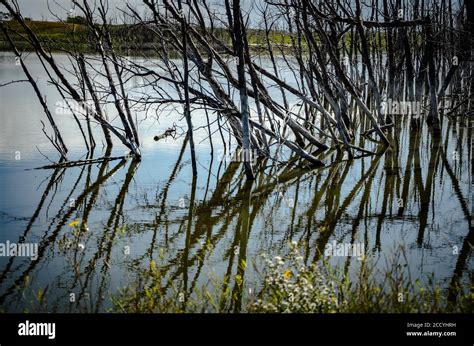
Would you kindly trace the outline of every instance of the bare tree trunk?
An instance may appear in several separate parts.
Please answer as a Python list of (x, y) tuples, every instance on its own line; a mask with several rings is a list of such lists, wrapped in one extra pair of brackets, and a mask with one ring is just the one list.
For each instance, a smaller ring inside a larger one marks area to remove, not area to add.
[[(82, 77), (91, 96), (95, 105), (95, 109), (97, 113), (100, 118), (105, 119), (105, 117), (102, 111), (101, 105), (98, 97), (94, 89), (91, 81), (87, 72), (86, 67), (83, 56), (81, 55), (78, 60), (79, 65), (82, 73)], [(109, 148), (113, 147), (113, 142), (111, 137), (110, 132), (106, 126), (101, 122), (101, 126), (107, 145), (108, 149)]]
[(242, 127), (242, 145), (244, 154), (243, 159), (246, 174), (248, 179), (253, 180), (254, 176), (252, 164), (251, 160), (252, 156), (250, 143), (249, 124), (249, 117), (250, 113), (247, 90), (245, 72), (245, 68), (244, 43), (243, 38), (244, 30), (242, 30), (243, 23), (242, 22), (240, 7), (240, 0), (234, 0), (232, 5), (233, 7), (233, 18), (228, 19), (233, 20), (233, 24), (235, 36), (234, 48), (238, 58), (238, 63), (237, 68), (240, 97), (241, 107), (240, 107)]
[(426, 40), (427, 38), (426, 47), (426, 51), (428, 63), (428, 80), (430, 96), (430, 110), (429, 115), (427, 120), (430, 125), (432, 125), (435, 130), (439, 130), (440, 128), (438, 108), (437, 88), (436, 83), (436, 68), (434, 58), (433, 35), (432, 36), (431, 20), (428, 19), (428, 22), (426, 28)]
[(187, 40), (188, 42), (187, 24), (186, 19), (184, 15), (182, 5), (182, 1), (178, 0), (178, 5), (180, 13), (182, 16), (181, 26), (182, 30), (182, 52), (184, 68), (184, 77), (183, 81), (184, 85), (184, 91), (185, 103), (184, 112), (188, 127), (188, 137), (190, 146), (193, 176), (196, 177), (197, 175), (197, 167), (195, 149), (194, 139), (193, 132), (193, 126), (191, 118), (190, 104), (189, 95), (189, 68), (187, 52)]

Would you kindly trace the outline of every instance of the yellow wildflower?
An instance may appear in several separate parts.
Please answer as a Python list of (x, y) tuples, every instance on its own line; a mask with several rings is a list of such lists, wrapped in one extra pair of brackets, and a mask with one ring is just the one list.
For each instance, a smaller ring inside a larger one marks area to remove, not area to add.
[(69, 226), (73, 228), (78, 226), (80, 223), (78, 220), (73, 220), (73, 221), (69, 223)]

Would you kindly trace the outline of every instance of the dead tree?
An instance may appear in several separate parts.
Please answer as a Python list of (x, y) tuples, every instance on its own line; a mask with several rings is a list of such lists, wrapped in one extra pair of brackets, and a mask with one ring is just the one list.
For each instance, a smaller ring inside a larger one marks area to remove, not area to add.
[[(244, 34), (240, 4), (240, 0), (234, 0), (232, 4), (233, 15), (230, 15), (230, 10), (228, 13), (229, 26), (233, 28), (233, 34), (232, 39), (235, 52), (238, 58), (237, 70), (238, 76), (238, 87), (240, 95), (240, 107), (242, 127), (242, 145), (244, 154), (243, 158), (245, 170), (248, 179), (253, 180), (254, 176), (251, 160), (251, 155), (249, 119), (250, 113), (247, 90), (247, 85), (245, 73), (245, 63)], [(229, 7), (229, 1), (226, 0), (226, 6)]]
[[(116, 136), (132, 153), (135, 157), (139, 158), (141, 154), (138, 145), (138, 141), (131, 128), (133, 128), (133, 121), (129, 115), (128, 119), (123, 112), (121, 103), (117, 96), (116, 82), (114, 81), (110, 72), (107, 75), (112, 94), (116, 99), (116, 107), (120, 116), (124, 130), (120, 129), (106, 120), (96, 103), (95, 106), (91, 106), (84, 97), (79, 94), (72, 81), (66, 77), (64, 70), (58, 65), (51, 52), (47, 50), (34, 32), (28, 25), (24, 18), (20, 13), (18, 4), (15, 1), (1, 0), (0, 4), (4, 6), (16, 22), (19, 23), (24, 32), (24, 36), (41, 61), (46, 72), (51, 77), (50, 81), (55, 85), (67, 104), (72, 101), (77, 103), (84, 111), (87, 116), (91, 116), (95, 120), (101, 125), (103, 129), (106, 129)], [(85, 69), (84, 58), (69, 51), (72, 61), (77, 61), (77, 67), (73, 70), (87, 72)], [(90, 14), (86, 0), (82, 8), (86, 16)], [(92, 16), (89, 16), (89, 24), (93, 27), (93, 23)], [(104, 66), (107, 70), (108, 65), (104, 56)], [(106, 138), (108, 137), (107, 132), (104, 132)], [(78, 73), (78, 78), (80, 78), (81, 73)], [(92, 87), (90, 83), (87, 88)], [(13, 44), (12, 49), (16, 49)], [(56, 79), (52, 78), (52, 73)], [(107, 144), (112, 144), (109, 140)], [(118, 82), (123, 85), (122, 81)], [(105, 51), (99, 50), (103, 53)]]
[[(228, 131), (243, 150), (244, 168), (248, 178), (253, 178), (255, 169), (250, 162), (250, 152), (272, 158), (272, 152), (283, 147), (313, 165), (321, 165), (329, 148), (345, 151), (349, 158), (374, 153), (374, 150), (355, 145), (358, 135), (376, 134), (378, 143), (385, 147), (390, 143), (387, 134), (395, 118), (382, 112), (383, 95), (396, 99), (406, 93), (411, 101), (430, 101), (428, 123), (436, 129), (441, 117), (438, 104), (448, 97), (457, 97), (457, 107), (464, 107), (471, 94), (474, 83), (468, 81), (469, 90), (465, 92), (465, 75), (470, 73), (467, 63), (450, 66), (441, 84), (446, 62), (457, 51), (463, 51), (461, 62), (468, 62), (471, 42), (461, 42), (462, 32), (472, 32), (472, 6), (466, 5), (455, 11), (451, 4), (439, 7), (429, 2), (417, 2), (411, 11), (409, 0), (386, 0), (358, 1), (351, 7), (347, 1), (274, 0), (265, 2), (258, 11), (253, 11), (257, 23), (250, 26), (249, 16), (243, 10), (239, 0), (226, 0), (220, 10), (213, 8), (208, 1), (180, 0), (143, 0), (146, 11), (139, 13), (129, 5), (124, 11), (134, 21), (133, 25), (124, 25), (120, 32), (139, 32), (134, 43), (130, 43), (127, 49), (147, 44), (149, 52), (142, 63), (123, 57), (117, 47), (117, 29), (109, 21), (104, 1), (92, 9), (86, 0), (73, 0), (86, 19), (85, 27), (96, 56), (90, 57), (75, 49), (65, 50), (71, 62), (70, 70), (72, 78), (59, 66), (45, 43), (41, 42), (22, 17), (14, 0), (0, 0), (2, 4), (22, 28), (21, 32), (44, 65), (45, 70), (65, 100), (76, 102), (84, 109), (88, 135), (80, 128), (87, 146), (93, 148), (95, 141), (91, 133), (90, 120), (99, 123), (109, 148), (117, 137), (135, 156), (140, 157), (140, 144), (134, 112), (152, 109), (157, 114), (168, 107), (184, 107), (194, 175), (197, 171), (192, 115), (195, 109), (205, 109), (208, 132), (211, 136), (211, 125), (216, 123), (222, 140), (226, 141), (222, 132)], [(134, 78), (140, 78), (147, 91), (138, 96), (125, 83)], [(110, 102), (117, 116), (117, 124), (109, 120), (103, 107)], [(456, 37), (454, 50), (449, 47), (450, 39)], [(107, 82), (101, 83), (93, 76), (99, 76)], [(430, 23), (425, 17), (430, 12)]]

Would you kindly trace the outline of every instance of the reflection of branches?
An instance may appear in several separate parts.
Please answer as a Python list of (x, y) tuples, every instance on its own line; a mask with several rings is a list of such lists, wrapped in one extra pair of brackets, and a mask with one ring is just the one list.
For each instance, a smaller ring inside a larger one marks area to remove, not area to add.
[[(441, 146), (440, 142), (435, 136), (433, 132), (431, 132), (431, 136), (432, 135), (430, 152), (431, 152), (430, 158), (428, 166), (428, 171), (425, 185), (424, 189), (420, 185), (420, 208), (419, 217), (420, 221), (419, 231), (417, 239), (417, 244), (422, 245), (423, 241), (424, 231), (427, 225), (428, 214), (429, 210), (430, 201), (432, 194), (432, 190), (434, 183), (434, 176), (437, 171), (437, 167), (439, 162), (439, 158)], [(417, 149), (417, 155), (419, 152)]]
[(66, 223), (68, 219), (72, 216), (73, 212), (77, 210), (79, 205), (83, 202), (90, 193), (100, 188), (101, 185), (124, 165), (125, 161), (124, 160), (118, 164), (104, 176), (100, 177), (91, 185), (82, 192), (76, 199), (74, 205), (69, 208), (58, 221), (55, 229), (48, 235), (46, 232), (42, 241), (38, 246), (37, 260), (31, 262), (23, 272), (18, 277), (11, 286), (6, 289), (4, 293), (0, 297), (0, 302), (3, 302), (8, 295), (14, 292), (14, 289), (23, 282), (24, 278), (38, 266), (50, 245), (54, 244), (62, 228)]
[(129, 187), (135, 172), (138, 167), (139, 162), (134, 160), (130, 164), (121, 188), (118, 194), (102, 237), (97, 244), (97, 251), (89, 263), (89, 264), (84, 267), (85, 277), (83, 290), (85, 290), (89, 283), (89, 278), (92, 272), (96, 268), (98, 259), (103, 257), (103, 264), (101, 270), (101, 278), (96, 295), (97, 303), (96, 301), (95, 312), (98, 312), (103, 300), (103, 292), (106, 282), (107, 272), (110, 267), (110, 263), (113, 244), (119, 228), (120, 219), (123, 215), (123, 208)]
[[(159, 212), (155, 218), (153, 228), (153, 235), (152, 239), (148, 253), (151, 261), (156, 244), (157, 232), (159, 227), (168, 220), (163, 220), (163, 216), (165, 216), (166, 208), (165, 210), (168, 191), (172, 183), (175, 179), (181, 169), (181, 163), (184, 152), (187, 142), (187, 136), (184, 141), (179, 155), (175, 165), (165, 186), (156, 199), (159, 201), (161, 198), (160, 208)], [(166, 240), (168, 237), (166, 234)]]
[[(19, 238), (20, 242), (23, 242), (26, 238), (28, 233), (33, 225), (35, 221), (38, 217), (49, 194), (59, 179), (62, 174), (64, 174), (64, 170), (59, 169), (55, 169), (53, 173), (50, 178), (49, 182), (44, 191), (37, 206), (35, 211), (29, 221), (23, 233)], [(11, 257), (8, 262), (5, 268), (0, 276), (0, 284), (5, 280), (6, 276), (9, 273), (15, 257)]]
[[(88, 168), (83, 190), (73, 206), (66, 209), (64, 203), (53, 218), (40, 246), (39, 259), (25, 269), (8, 267), (2, 275), (2, 284), (8, 275), (15, 272), (19, 276), (0, 298), (3, 303), (27, 275), (31, 275), (48, 260), (47, 251), (59, 239), (66, 222), (76, 212), (81, 212), (82, 222), (71, 247), (73, 273), (67, 282), (67, 290), (80, 293), (77, 304), (69, 305), (71, 310), (80, 309), (88, 292), (91, 296), (89, 311), (101, 311), (112, 274), (111, 270), (115, 256), (119, 256), (123, 249), (116, 248), (119, 234), (134, 237), (142, 231), (148, 242), (124, 270), (138, 270), (155, 257), (157, 248), (166, 249), (167, 260), (158, 268), (164, 283), (162, 287), (165, 295), (178, 286), (186, 301), (203, 281), (216, 262), (221, 265), (224, 278), (220, 287), (218, 304), (221, 311), (241, 311), (245, 284), (250, 278), (244, 264), (259, 250), (284, 252), (289, 240), (303, 240), (308, 246), (305, 252), (306, 262), (320, 260), (326, 244), (335, 238), (350, 236), (350, 243), (356, 242), (365, 229), (365, 246), (382, 247), (381, 227), (399, 220), (427, 228), (428, 218), (422, 223), (422, 214), (426, 209), (421, 203), (435, 198), (436, 173), (441, 162), (450, 179), (452, 186), (468, 221), (470, 217), (457, 170), (452, 169), (443, 149), (434, 141), (420, 144), (419, 133), (412, 131), (409, 143), (383, 156), (384, 165), (380, 166), (382, 156), (368, 157), (351, 161), (343, 161), (324, 168), (293, 168), (285, 165), (261, 163), (268, 173), (258, 171), (253, 182), (247, 181), (238, 163), (230, 163), (219, 176), (213, 188), (200, 186), (195, 181), (191, 186), (191, 197), (184, 210), (170, 204), (171, 188), (177, 185), (186, 146), (186, 139), (167, 180), (157, 194), (155, 203), (144, 202), (143, 209), (154, 212), (151, 222), (134, 224), (122, 229), (130, 218), (124, 208), (134, 174), (138, 167), (137, 161), (132, 161), (118, 192), (107, 212), (104, 230), (85, 231), (86, 224), (95, 219), (94, 214), (103, 184), (116, 172), (126, 164), (124, 160), (109, 171), (110, 161), (101, 161), (96, 178), (92, 178), (92, 165), (82, 167), (81, 175)], [(472, 231), (465, 238), (455, 266), (452, 284), (453, 289), (457, 286), (469, 257)], [(33, 224), (66, 169), (56, 169), (51, 177), (30, 223)], [(402, 215), (393, 215), (394, 199), (402, 192), (404, 209)], [(421, 176), (425, 153), (429, 153), (427, 175)], [(404, 135), (408, 133), (408, 122), (394, 125)], [(77, 245), (87, 239), (88, 252), (81, 251)], [(206, 198), (200, 201), (197, 191), (208, 191)], [(283, 199), (292, 197), (294, 192), (295, 202), (288, 206)], [(405, 171), (404, 181), (398, 180), (397, 171)], [(418, 217), (409, 215), (416, 207), (419, 202)], [(350, 224), (348, 231), (338, 232), (344, 224)], [(346, 262), (346, 272), (351, 262), (349, 257)], [(72, 191), (66, 196), (66, 204), (72, 195)], [(407, 166), (399, 168), (399, 161)], [(78, 180), (71, 189), (77, 189)], [(354, 209), (354, 216), (348, 215)]]

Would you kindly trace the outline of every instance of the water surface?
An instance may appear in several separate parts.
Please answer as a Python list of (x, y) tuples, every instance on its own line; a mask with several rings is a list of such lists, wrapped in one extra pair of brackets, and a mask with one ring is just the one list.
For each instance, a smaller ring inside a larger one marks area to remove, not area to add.
[[(213, 135), (212, 149), (205, 126), (196, 133), (199, 172), (196, 182), (192, 179), (189, 149), (183, 136), (155, 142), (153, 136), (176, 124), (186, 129), (179, 109), (161, 113), (157, 117), (140, 115), (139, 127), (143, 156), (141, 161), (121, 160), (65, 169), (31, 170), (50, 163), (47, 158), (56, 159), (56, 155), (41, 130), (44, 114), (29, 83), (19, 83), (0, 89), (0, 241), (39, 243), (39, 259), (0, 257), (0, 305), (4, 311), (104, 312), (111, 307), (111, 297), (124, 287), (137, 282), (140, 270), (148, 267), (151, 258), (158, 263), (166, 281), (174, 282), (168, 294), (190, 293), (198, 287), (211, 286), (210, 277), (223, 281), (241, 296), (249, 288), (259, 287), (259, 254), (280, 255), (287, 252), (290, 241), (300, 242), (306, 263), (320, 260), (328, 242), (363, 244), (366, 255), (378, 270), (391, 272), (398, 263), (412, 280), (431, 278), (445, 290), (457, 283), (466, 289), (472, 280), (473, 263), (471, 246), (473, 239), (470, 180), (472, 169), (471, 133), (466, 122), (444, 120), (441, 135), (436, 137), (425, 125), (414, 131), (407, 119), (398, 118), (389, 135), (393, 145), (381, 155), (364, 157), (351, 161), (343, 160), (334, 152), (324, 158), (326, 167), (316, 169), (272, 164), (268, 161), (259, 162), (260, 171), (253, 183), (246, 182), (241, 165), (220, 159), (223, 148), (220, 134)], [(84, 158), (84, 146), (71, 115), (56, 116), (73, 159)], [(10, 53), (0, 53), (0, 83), (25, 78)], [(33, 57), (28, 57), (29, 66), (41, 85), (51, 108), (60, 100), (55, 90), (48, 86), (40, 65)], [(356, 280), (360, 261), (354, 257), (334, 257), (327, 260), (347, 271)], [(206, 124), (204, 113), (197, 111), (192, 114), (196, 127)], [(224, 302), (229, 311), (240, 311), (243, 302)], [(122, 155), (125, 148), (116, 144), (112, 154)], [(37, 294), (45, 291), (48, 300), (39, 304)], [(236, 274), (244, 280), (244, 286), (235, 285)], [(99, 142), (95, 155), (101, 156), (103, 148)], [(67, 64), (65, 56), (57, 55), (57, 59)], [(77, 301), (70, 303), (71, 292), (76, 295)], [(70, 225), (75, 219), (81, 226), (75, 228)], [(248, 264), (244, 270), (239, 264), (244, 260)]]

